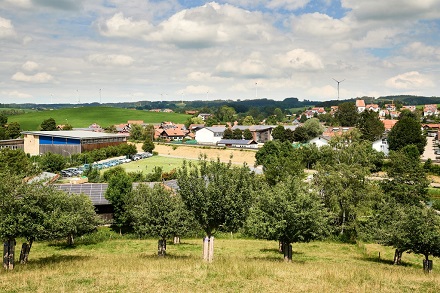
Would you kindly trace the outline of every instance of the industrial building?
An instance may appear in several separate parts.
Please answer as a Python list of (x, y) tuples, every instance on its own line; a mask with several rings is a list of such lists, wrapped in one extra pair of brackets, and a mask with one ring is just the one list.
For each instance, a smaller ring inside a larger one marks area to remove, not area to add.
[(123, 134), (113, 134), (89, 131), (25, 131), (21, 133), (24, 135), (24, 151), (32, 155), (39, 155), (49, 152), (66, 156), (74, 154), (110, 146), (116, 146), (127, 142), (127, 135)]

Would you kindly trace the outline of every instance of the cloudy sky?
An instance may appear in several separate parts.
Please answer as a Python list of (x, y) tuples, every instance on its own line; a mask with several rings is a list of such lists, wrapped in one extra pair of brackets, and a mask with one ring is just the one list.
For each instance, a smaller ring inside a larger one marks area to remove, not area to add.
[(77, 103), (154, 100), (251, 99), (256, 97), (280, 100), (289, 97), (318, 101), (337, 99), (337, 83), (332, 79), (344, 80), (340, 85), (340, 98), (402, 94), (440, 96), (440, 4), (440, 0), (238, 0), (212, 2), (193, 0), (0, 0), (0, 103)]

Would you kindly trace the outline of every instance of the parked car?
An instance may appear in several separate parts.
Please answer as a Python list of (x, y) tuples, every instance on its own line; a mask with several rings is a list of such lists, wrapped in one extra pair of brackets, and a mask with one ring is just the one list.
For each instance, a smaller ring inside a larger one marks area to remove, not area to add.
[(61, 176), (66, 177), (72, 177), (73, 175), (70, 171), (66, 170), (61, 170), (60, 172)]

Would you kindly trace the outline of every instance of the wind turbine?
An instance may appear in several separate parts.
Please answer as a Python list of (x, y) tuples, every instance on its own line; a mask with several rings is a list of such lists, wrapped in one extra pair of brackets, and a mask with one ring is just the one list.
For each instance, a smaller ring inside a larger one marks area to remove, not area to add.
[(333, 78), (333, 80), (337, 82), (337, 86), (338, 96), (338, 102), (339, 100), (339, 87), (340, 83), (341, 83), (346, 80), (344, 79), (340, 81), (337, 80)]

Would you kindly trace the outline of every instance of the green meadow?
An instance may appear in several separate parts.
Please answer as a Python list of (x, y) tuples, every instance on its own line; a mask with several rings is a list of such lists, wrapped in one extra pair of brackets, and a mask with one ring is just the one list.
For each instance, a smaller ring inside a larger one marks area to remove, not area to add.
[[(182, 239), (181, 244), (167, 243), (167, 257), (157, 257), (157, 239), (137, 239), (133, 236), (120, 236), (105, 228), (92, 235), (77, 239), (75, 247), (66, 247), (63, 243), (35, 242), (32, 248), (27, 266), (18, 264), (13, 271), (0, 270), (0, 292), (7, 292), (440, 292), (440, 276), (437, 268), (438, 258), (434, 259), (434, 272), (424, 275), (422, 268), (422, 256), (404, 253), (402, 266), (392, 265), (393, 249), (373, 244), (348, 244), (328, 242), (293, 243), (293, 261), (289, 263), (284, 262), (282, 256), (278, 251), (278, 242), (272, 241), (245, 239), (230, 234), (216, 235), (214, 256), (214, 260), (211, 264), (202, 260), (202, 239)], [(17, 246), (21, 245), (21, 241), (17, 241)]]
[(151, 112), (139, 110), (118, 108), (96, 106), (98, 107), (82, 107), (68, 108), (53, 110), (36, 111), (7, 117), (9, 122), (16, 122), (20, 123), (22, 130), (34, 131), (39, 129), (41, 122), (50, 118), (54, 118), (57, 124), (69, 124), (76, 128), (88, 127), (90, 124), (97, 123), (102, 127), (106, 127), (110, 125), (126, 123), (129, 120), (142, 120), (146, 123), (159, 123), (165, 121), (171, 121), (175, 123), (184, 123), (190, 115), (174, 113)]

